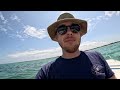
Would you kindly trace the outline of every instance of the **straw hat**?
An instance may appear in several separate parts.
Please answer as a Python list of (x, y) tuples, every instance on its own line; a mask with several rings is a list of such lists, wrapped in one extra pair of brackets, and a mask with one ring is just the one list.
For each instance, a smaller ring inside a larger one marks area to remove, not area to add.
[(56, 34), (56, 29), (60, 23), (67, 22), (65, 21), (70, 21), (76, 24), (79, 24), (81, 27), (81, 31), (80, 31), (82, 35), (86, 34), (87, 32), (87, 21), (79, 19), (76, 19), (72, 14), (68, 13), (64, 13), (62, 14), (58, 17), (57, 21), (52, 24), (49, 26), (48, 25), (47, 31), (48, 29), (48, 33), (51, 39), (55, 41), (54, 39)]

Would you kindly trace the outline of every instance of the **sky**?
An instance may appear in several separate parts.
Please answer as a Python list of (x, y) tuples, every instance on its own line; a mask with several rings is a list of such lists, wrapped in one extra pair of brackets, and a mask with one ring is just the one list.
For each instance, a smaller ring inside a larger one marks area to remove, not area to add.
[(62, 54), (62, 51), (58, 43), (54, 41), (51, 40), (47, 32), (47, 27), (51, 24), (56, 21), (59, 15), (65, 12), (68, 12), (74, 15), (75, 18), (86, 20), (88, 22), (88, 26), (87, 30), (88, 30), (86, 35), (82, 36), (82, 39), (81, 44), (79, 49), (81, 50), (85, 50), (93, 48), (107, 44), (113, 42), (119, 41), (120, 39), (120, 11), (0, 11), (0, 64), (17, 62), (28, 61), (47, 58), (58, 56)]

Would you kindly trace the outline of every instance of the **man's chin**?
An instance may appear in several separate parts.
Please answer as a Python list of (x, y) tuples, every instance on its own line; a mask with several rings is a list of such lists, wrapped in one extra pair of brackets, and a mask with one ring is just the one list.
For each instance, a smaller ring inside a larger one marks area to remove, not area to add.
[(70, 48), (65, 48), (64, 50), (69, 53), (73, 53), (77, 51), (78, 49), (78, 47), (74, 47)]
[(78, 50), (66, 50), (66, 52), (71, 53), (73, 53), (77, 51)]
[(73, 53), (77, 51), (79, 47), (79, 44), (75, 45), (71, 44), (67, 45), (64, 44), (64, 46), (60, 45), (62, 49), (69, 53)]
[(74, 41), (70, 41), (63, 43), (68, 46), (69, 45), (73, 45), (74, 47), (75, 43)]

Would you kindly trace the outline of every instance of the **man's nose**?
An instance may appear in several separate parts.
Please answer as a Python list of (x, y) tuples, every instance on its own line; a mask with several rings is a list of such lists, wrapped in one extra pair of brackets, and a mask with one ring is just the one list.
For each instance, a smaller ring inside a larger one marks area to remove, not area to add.
[(67, 29), (67, 35), (72, 35), (73, 34), (69, 26)]

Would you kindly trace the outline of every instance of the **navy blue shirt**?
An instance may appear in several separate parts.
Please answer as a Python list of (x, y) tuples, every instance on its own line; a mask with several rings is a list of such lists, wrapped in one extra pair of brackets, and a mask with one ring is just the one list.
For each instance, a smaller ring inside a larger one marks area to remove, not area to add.
[[(93, 64), (88, 57), (82, 50), (81, 53), (78, 57), (77, 57), (69, 59), (62, 58), (61, 56), (54, 61), (50, 62), (42, 67), (39, 71), (36, 76), (36, 79), (103, 79), (111, 77), (114, 73), (111, 70), (109, 66), (108, 66), (104, 68), (103, 66), (104, 64), (99, 65), (100, 68), (103, 67), (100, 71), (99, 69), (100, 72), (95, 73), (97, 72), (93, 69)], [(106, 73), (106, 71), (109, 67), (109, 72), (107, 71)], [(104, 61), (105, 63), (107, 62), (105, 61)]]

